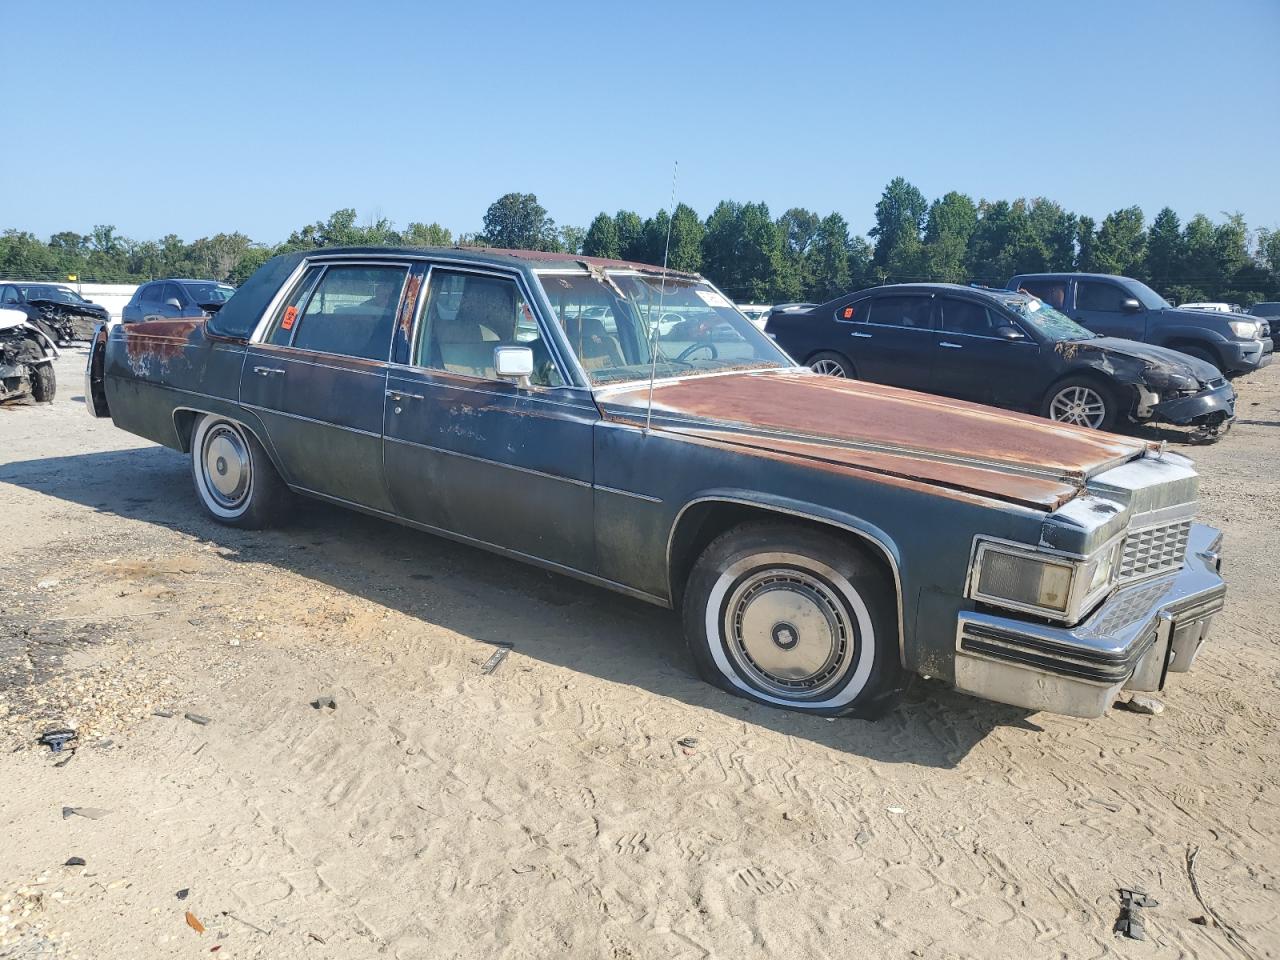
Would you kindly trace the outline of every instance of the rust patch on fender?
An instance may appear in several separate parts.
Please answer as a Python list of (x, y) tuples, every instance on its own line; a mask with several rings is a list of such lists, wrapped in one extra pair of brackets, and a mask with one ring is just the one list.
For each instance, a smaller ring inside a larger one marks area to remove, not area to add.
[(147, 376), (167, 367), (171, 361), (183, 357), (197, 327), (203, 327), (204, 321), (199, 319), (159, 320), (123, 325), (123, 337), (126, 356), (131, 370), (135, 376)]

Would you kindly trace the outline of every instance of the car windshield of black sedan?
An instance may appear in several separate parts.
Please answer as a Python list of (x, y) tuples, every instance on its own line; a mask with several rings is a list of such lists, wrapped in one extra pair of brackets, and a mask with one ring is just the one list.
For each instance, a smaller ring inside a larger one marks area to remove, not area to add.
[(1041, 300), (1034, 298), (1017, 298), (1006, 301), (1006, 305), (1012, 309), (1021, 320), (1033, 326), (1044, 336), (1054, 341), (1094, 339), (1095, 334)]
[(734, 369), (788, 368), (793, 364), (722, 295), (709, 285), (695, 280), (610, 272), (588, 276), (542, 273), (538, 277), (567, 339), (593, 383), (606, 384), (648, 379), (652, 362), (658, 377), (710, 373)]
[(63, 303), (74, 304), (86, 302), (69, 289), (52, 285), (29, 285), (21, 288), (27, 300), (44, 300)]

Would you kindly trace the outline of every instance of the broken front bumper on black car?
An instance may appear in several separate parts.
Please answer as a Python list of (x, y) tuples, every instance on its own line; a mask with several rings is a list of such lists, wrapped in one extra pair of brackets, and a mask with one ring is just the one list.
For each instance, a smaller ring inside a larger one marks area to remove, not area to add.
[(1154, 404), (1150, 409), (1152, 419), (1180, 426), (1190, 426), (1211, 428), (1224, 426), (1235, 419), (1236, 394), (1233, 386), (1224, 380), (1220, 385), (1193, 395), (1175, 398)]
[(1208, 633), (1212, 619), (1223, 607), (1226, 587), (1219, 573), (1221, 533), (1210, 526), (1192, 524), (1184, 566), (1179, 571), (1120, 588), (1087, 619), (1070, 628), (1037, 623), (1010, 616), (970, 610), (959, 615), (956, 636), (955, 684), (958, 689), (988, 699), (1027, 708), (1089, 718), (1103, 715), (1122, 688), (1138, 691), (1161, 691), (1168, 673), (1189, 671)]

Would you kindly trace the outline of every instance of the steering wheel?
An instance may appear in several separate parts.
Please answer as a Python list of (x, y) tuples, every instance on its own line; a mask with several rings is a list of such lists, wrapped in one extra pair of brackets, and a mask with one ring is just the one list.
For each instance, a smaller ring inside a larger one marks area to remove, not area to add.
[(705, 349), (709, 351), (710, 355), (710, 359), (718, 359), (718, 350), (714, 343), (708, 341), (695, 343), (686, 348), (675, 357), (675, 362), (681, 362), (686, 361), (691, 354), (700, 349)]

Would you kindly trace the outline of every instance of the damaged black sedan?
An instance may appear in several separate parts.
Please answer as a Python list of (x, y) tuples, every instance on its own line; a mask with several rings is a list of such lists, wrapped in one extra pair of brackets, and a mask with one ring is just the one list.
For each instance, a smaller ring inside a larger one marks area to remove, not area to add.
[(1235, 390), (1220, 372), (1209, 363), (1166, 348), (1117, 338), (1097, 336), (1036, 297), (1016, 292), (947, 284), (899, 284), (860, 291), (810, 309), (774, 311), (765, 331), (794, 358), (821, 373), (882, 383), (1032, 413), (1073, 425), (1109, 431), (1119, 422), (1160, 422), (1194, 428), (1194, 438), (1205, 442), (1219, 437), (1234, 420)]
[(0, 307), (24, 312), (29, 322), (58, 343), (68, 343), (74, 340), (89, 340), (97, 326), (110, 320), (109, 312), (105, 308), (82, 297), (69, 287), (61, 284), (12, 282), (0, 284)]

